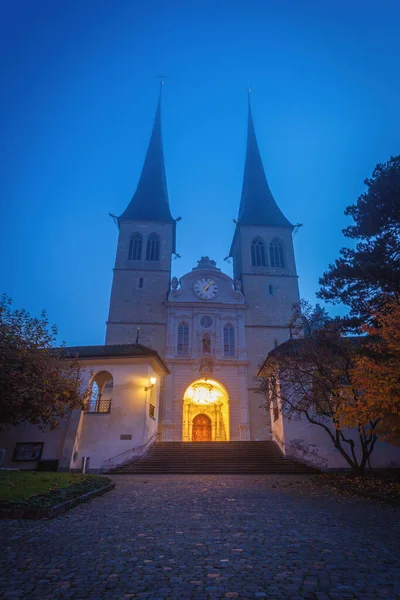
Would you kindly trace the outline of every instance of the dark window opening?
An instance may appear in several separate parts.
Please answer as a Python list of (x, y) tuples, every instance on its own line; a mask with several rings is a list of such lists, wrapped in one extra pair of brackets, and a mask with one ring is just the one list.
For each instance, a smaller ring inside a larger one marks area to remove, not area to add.
[(252, 266), (266, 266), (265, 244), (261, 238), (255, 238), (251, 244), (251, 254)]
[(129, 251), (128, 256), (129, 260), (139, 260), (141, 259), (142, 249), (142, 235), (139, 233), (135, 233), (131, 238), (129, 246)]
[(160, 237), (154, 233), (149, 236), (147, 243), (146, 254), (146, 261), (160, 261)]
[(284, 260), (283, 247), (281, 242), (277, 238), (271, 242), (269, 247), (270, 259), (270, 263), (271, 267), (280, 268), (284, 267)]

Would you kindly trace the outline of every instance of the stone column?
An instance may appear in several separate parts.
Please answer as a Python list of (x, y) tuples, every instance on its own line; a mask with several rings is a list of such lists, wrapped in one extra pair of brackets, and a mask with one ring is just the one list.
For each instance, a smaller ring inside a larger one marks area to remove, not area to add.
[(248, 390), (247, 383), (248, 385), (247, 374), (247, 365), (243, 365), (238, 368), (240, 379), (240, 410), (241, 420), (239, 428), (240, 439), (244, 441), (250, 440), (249, 412), (248, 399)]
[(173, 438), (172, 406), (173, 396), (173, 368), (169, 365), (172, 374), (165, 377), (165, 381), (164, 392), (162, 401), (163, 407), (162, 413), (163, 415), (163, 419), (162, 424), (160, 428), (161, 432), (161, 437), (163, 441), (171, 441)]

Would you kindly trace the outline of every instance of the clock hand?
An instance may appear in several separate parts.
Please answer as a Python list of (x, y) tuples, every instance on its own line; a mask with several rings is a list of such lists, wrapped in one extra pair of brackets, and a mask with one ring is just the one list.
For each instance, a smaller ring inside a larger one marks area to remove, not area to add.
[(211, 280), (203, 289), (202, 293), (206, 292), (210, 286), (214, 283), (215, 283), (214, 280)]

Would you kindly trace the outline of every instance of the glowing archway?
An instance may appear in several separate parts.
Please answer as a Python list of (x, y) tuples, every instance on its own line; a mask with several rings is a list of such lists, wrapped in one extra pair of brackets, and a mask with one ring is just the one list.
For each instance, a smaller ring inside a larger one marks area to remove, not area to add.
[(182, 432), (182, 437), (183, 441), (209, 441), (208, 437), (203, 440), (193, 428), (202, 420), (198, 418), (202, 414), (211, 421), (211, 441), (229, 441), (230, 437), (229, 424), (229, 397), (225, 387), (215, 380), (209, 379), (208, 380), (200, 379), (193, 382), (185, 391), (183, 405)]

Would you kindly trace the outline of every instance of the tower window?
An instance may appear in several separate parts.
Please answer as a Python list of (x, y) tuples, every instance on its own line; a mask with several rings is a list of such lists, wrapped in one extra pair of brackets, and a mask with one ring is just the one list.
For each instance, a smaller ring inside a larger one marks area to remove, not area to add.
[(130, 240), (128, 258), (130, 260), (141, 260), (142, 248), (142, 235), (139, 233), (135, 233), (131, 238)]
[(266, 261), (265, 244), (261, 238), (255, 238), (251, 244), (251, 256), (252, 266), (266, 266)]
[(160, 237), (154, 233), (149, 236), (147, 243), (146, 254), (146, 261), (159, 261), (160, 257)]
[(273, 295), (273, 285), (271, 284), (270, 283), (268, 287), (269, 293), (269, 295)]
[(270, 244), (269, 248), (270, 262), (271, 267), (281, 268), (284, 267), (284, 260), (283, 247), (281, 241), (278, 239), (274, 239)]
[(178, 327), (177, 353), (178, 356), (187, 356), (189, 353), (189, 326), (185, 323), (180, 323)]
[(224, 356), (229, 357), (235, 356), (235, 337), (233, 325), (229, 323), (224, 326)]
[(139, 282), (138, 286), (139, 288), (143, 288), (144, 283), (144, 279), (143, 278), (139, 278)]

